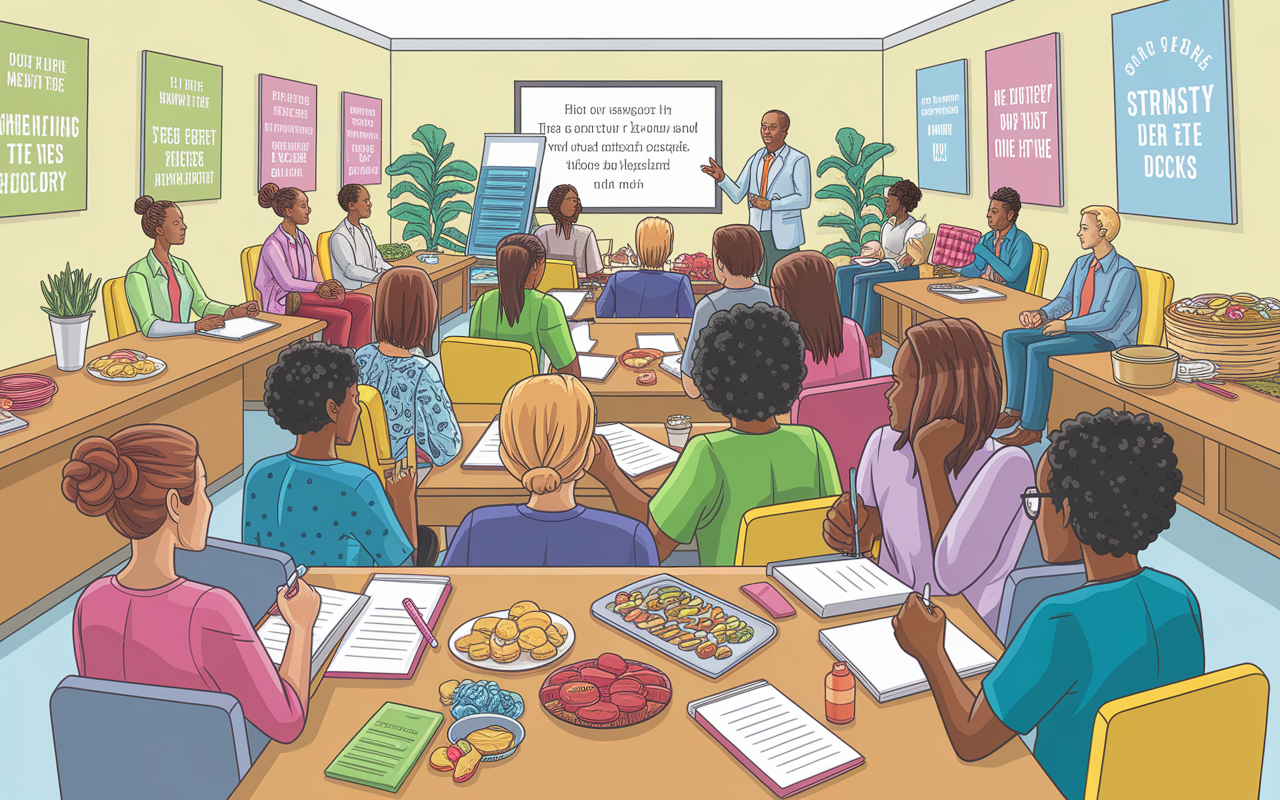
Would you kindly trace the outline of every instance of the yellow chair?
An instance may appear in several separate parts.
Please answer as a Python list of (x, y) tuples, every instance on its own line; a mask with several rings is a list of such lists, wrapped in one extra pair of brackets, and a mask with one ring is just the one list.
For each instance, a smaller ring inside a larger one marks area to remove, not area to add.
[(332, 280), (333, 278), (329, 241), (333, 231), (327, 231), (319, 234), (317, 238), (315, 255), (318, 257), (320, 269), (324, 280)]
[(443, 376), (447, 392), (453, 404), (500, 404), (513, 384), (539, 373), (534, 349), (526, 343), (467, 337), (447, 337), (441, 342), (440, 353)]
[(1136, 267), (1139, 276), (1142, 299), (1142, 306), (1136, 340), (1138, 345), (1162, 345), (1164, 338), (1164, 309), (1172, 303), (1174, 291), (1174, 278), (1168, 273), (1148, 268)]
[(241, 256), (242, 275), (245, 288), (246, 301), (257, 301), (262, 307), (262, 299), (260, 291), (255, 286), (256, 276), (262, 245), (258, 245), (244, 249)]
[(744, 514), (740, 527), (734, 566), (762, 566), (771, 562), (833, 553), (822, 536), (822, 525), (828, 511), (838, 498), (834, 496), (756, 508)]
[(107, 280), (103, 287), (103, 301), (109, 340), (118, 339), (138, 331), (128, 303), (125, 291), (125, 277), (120, 277)]
[(1026, 292), (1044, 297), (1043, 293), (1049, 254), (1046, 246), (1033, 242), (1033, 253), (1029, 268)]
[(544, 293), (553, 290), (575, 290), (579, 286), (576, 266), (571, 262), (564, 260), (553, 260), (549, 259), (545, 261), (546, 267), (543, 277), (536, 289)]
[(1109, 702), (1101, 708), (1095, 720), (1084, 796), (1086, 800), (1141, 800), (1148, 798), (1210, 798), (1214, 800), (1257, 800), (1260, 790), (1269, 684), (1264, 674), (1253, 664), (1243, 664)]
[[(336, 448), (338, 457), (342, 460), (367, 466), (378, 476), (385, 491), (387, 479), (384, 471), (393, 467), (395, 462), (391, 448), (388, 424), (384, 403), (378, 390), (371, 386), (359, 385), (358, 390), (361, 413), (356, 433), (350, 445), (340, 445)], [(411, 435), (409, 439), (406, 452), (416, 458), (416, 439)]]

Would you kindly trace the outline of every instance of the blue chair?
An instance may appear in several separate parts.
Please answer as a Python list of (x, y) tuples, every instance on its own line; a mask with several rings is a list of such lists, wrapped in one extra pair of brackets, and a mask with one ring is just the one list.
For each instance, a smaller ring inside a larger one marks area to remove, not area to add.
[(259, 621), (276, 601), (276, 588), (286, 583), (295, 566), (291, 556), (284, 552), (228, 540), (209, 538), (205, 550), (199, 552), (180, 550), (175, 551), (175, 570), (177, 574), (192, 581), (225, 589), (237, 598), (251, 623)]
[(1025, 567), (1013, 570), (1006, 579), (995, 633), (1003, 645), (1008, 646), (1027, 618), (1040, 602), (1048, 597), (1077, 589), (1087, 581), (1083, 561), (1065, 564)]

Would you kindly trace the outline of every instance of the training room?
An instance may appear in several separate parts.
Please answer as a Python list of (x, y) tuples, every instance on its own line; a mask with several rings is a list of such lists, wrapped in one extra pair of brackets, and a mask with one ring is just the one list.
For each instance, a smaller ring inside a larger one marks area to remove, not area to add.
[(0, 534), (13, 568), (0, 593), (1, 795), (44, 800), (404, 796), (452, 789), (547, 799), (581, 794), (1019, 798), (1280, 798), (1270, 677), (1280, 673), (1280, 528), (1272, 500), (1280, 490), (1280, 283), (1264, 255), (1280, 202), (1265, 186), (1265, 133), (1279, 124), (1265, 49), (1280, 8), (1262, 0), (929, 0), (625, 6), (237, 0), (196, 8), (63, 0), (0, 11), (0, 233), (8, 266), (0, 375)]

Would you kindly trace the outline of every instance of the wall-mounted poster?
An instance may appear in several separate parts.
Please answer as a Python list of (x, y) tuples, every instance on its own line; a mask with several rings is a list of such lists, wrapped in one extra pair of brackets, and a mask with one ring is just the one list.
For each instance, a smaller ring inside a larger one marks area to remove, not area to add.
[(295, 188), (305, 191), (314, 191), (316, 187), (317, 99), (317, 86), (262, 74), (260, 78), (259, 153), (258, 187), (273, 182), (283, 188)]
[(916, 70), (918, 187), (924, 189), (964, 194), (969, 194), (969, 173), (967, 83), (967, 58)]
[(223, 70), (221, 66), (143, 50), (142, 104), (141, 193), (159, 200), (178, 202), (219, 199), (221, 195)]
[(342, 134), (342, 184), (382, 184), (382, 100), (357, 94), (344, 92), (341, 96), (343, 125)]
[(1233, 224), (1237, 222), (1233, 112), (1227, 0), (1169, 0), (1112, 15), (1118, 209), (1124, 213)]
[(0, 217), (8, 217), (83, 210), (87, 208), (88, 104), (88, 39), (0, 21), (0, 58), (4, 59), (6, 80), (0, 85)]
[(1019, 191), (1022, 203), (1061, 207), (1063, 203), (1059, 50), (1059, 33), (1051, 34), (986, 51), (987, 136), (989, 193), (1004, 185)]

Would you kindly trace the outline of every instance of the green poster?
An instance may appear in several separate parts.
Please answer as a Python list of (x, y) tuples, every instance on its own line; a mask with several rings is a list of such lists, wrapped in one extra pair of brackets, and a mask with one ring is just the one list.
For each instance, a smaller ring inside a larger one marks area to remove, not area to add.
[(0, 51), (6, 78), (0, 85), (0, 218), (6, 217), (85, 210), (87, 206), (88, 106), (88, 39), (0, 21)]
[(155, 199), (182, 202), (220, 198), (222, 171), (222, 67), (150, 51), (143, 51), (142, 151), (142, 193)]

